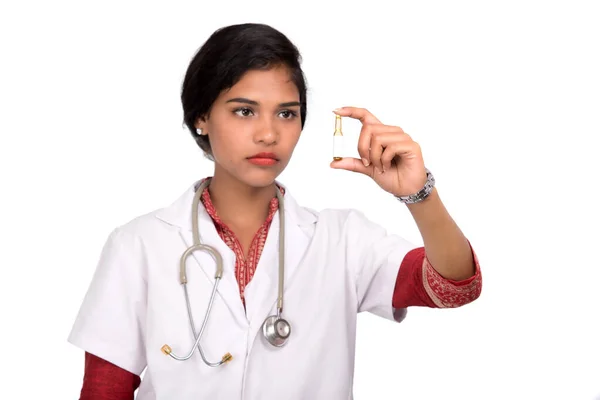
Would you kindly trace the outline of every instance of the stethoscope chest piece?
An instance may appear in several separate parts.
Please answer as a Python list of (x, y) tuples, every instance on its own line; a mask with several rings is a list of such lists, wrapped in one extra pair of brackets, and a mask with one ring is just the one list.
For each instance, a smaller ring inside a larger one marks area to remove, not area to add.
[(281, 347), (285, 345), (291, 333), (291, 327), (289, 323), (278, 315), (272, 315), (267, 318), (264, 322), (262, 328), (265, 339), (271, 344), (277, 347)]

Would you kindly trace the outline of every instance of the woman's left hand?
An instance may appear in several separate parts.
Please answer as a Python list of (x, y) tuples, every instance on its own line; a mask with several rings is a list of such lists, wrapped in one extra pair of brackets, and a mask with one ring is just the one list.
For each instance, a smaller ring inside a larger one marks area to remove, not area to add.
[(345, 107), (334, 110), (335, 114), (360, 120), (362, 124), (357, 151), (362, 159), (346, 158), (331, 163), (332, 168), (349, 170), (370, 176), (382, 189), (396, 196), (405, 196), (414, 194), (421, 190), (425, 184), (427, 179), (426, 172), (420, 146), (407, 134), (400, 127), (383, 125), (375, 116), (365, 109), (352, 107)]

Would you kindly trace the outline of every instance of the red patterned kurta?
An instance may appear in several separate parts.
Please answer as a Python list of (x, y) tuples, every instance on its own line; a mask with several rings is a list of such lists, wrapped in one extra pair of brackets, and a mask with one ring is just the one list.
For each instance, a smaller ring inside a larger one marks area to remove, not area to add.
[[(426, 257), (424, 247), (419, 247), (409, 252), (403, 260), (398, 275), (394, 292), (391, 300), (393, 308), (405, 308), (411, 306), (421, 306), (435, 308), (446, 308), (459, 307), (475, 300), (481, 293), (482, 284), (480, 268), (477, 257), (473, 251), (476, 267), (475, 276), (463, 281), (455, 281), (443, 278), (431, 265)], [(134, 400), (134, 393), (141, 383), (141, 377), (86, 352), (84, 377), (80, 400)], [(261, 255), (270, 226), (278, 207), (278, 200), (276, 196), (270, 201), (268, 217), (255, 235), (247, 254), (244, 253), (240, 243), (233, 232), (221, 221), (212, 202), (207, 187), (202, 194), (201, 201), (212, 219), (221, 238), (236, 255), (235, 271), (240, 291), (241, 300), (245, 303), (244, 292), (246, 286), (252, 278)], [(281, 188), (283, 195), (285, 189)]]
[[(231, 229), (221, 221), (211, 200), (208, 188), (206, 188), (202, 195), (201, 200), (207, 212), (213, 220), (217, 231), (220, 237), (235, 254), (236, 263), (235, 268), (236, 277), (240, 291), (240, 296), (245, 305), (244, 291), (246, 287), (252, 278), (264, 247), (269, 229), (274, 216), (278, 209), (278, 199), (274, 196), (269, 205), (269, 212), (267, 218), (254, 237), (251, 243), (248, 253), (245, 254), (239, 241)], [(284, 194), (285, 190), (281, 188), (281, 193)]]

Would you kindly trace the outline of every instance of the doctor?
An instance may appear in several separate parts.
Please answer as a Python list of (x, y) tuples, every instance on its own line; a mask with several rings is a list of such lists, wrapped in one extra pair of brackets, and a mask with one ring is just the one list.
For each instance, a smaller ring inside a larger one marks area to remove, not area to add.
[[(85, 351), (86, 363), (81, 399), (132, 399), (136, 390), (138, 400), (238, 399), (335, 400), (352, 398), (357, 313), (366, 311), (400, 323), (411, 305), (440, 308), (458, 307), (477, 299), (481, 290), (481, 276), (477, 259), (469, 243), (441, 203), (432, 173), (425, 168), (420, 148), (400, 127), (386, 125), (365, 109), (344, 106), (334, 112), (341, 116), (359, 119), (363, 124), (358, 147), (360, 159), (341, 159), (330, 166), (367, 175), (398, 201), (398, 212), (407, 207), (423, 236), (424, 248), (389, 233), (357, 211), (330, 209), (317, 212), (296, 203), (288, 187), (275, 180), (289, 162), (303, 128), (307, 113), (306, 87), (297, 49), (283, 34), (266, 25), (246, 24), (226, 27), (215, 32), (192, 59), (184, 79), (181, 96), (185, 121), (194, 139), (215, 165), (213, 176), (195, 181), (171, 205), (133, 219), (111, 231), (68, 341)], [(182, 255), (198, 243), (205, 247)]]

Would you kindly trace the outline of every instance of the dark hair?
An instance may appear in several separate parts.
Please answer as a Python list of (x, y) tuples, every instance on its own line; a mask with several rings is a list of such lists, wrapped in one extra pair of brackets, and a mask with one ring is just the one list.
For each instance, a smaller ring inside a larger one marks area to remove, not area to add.
[(214, 32), (196, 53), (189, 65), (183, 82), (181, 96), (185, 123), (196, 142), (209, 159), (213, 159), (209, 138), (197, 134), (195, 124), (198, 119), (208, 116), (213, 103), (223, 90), (229, 89), (239, 81), (245, 73), (251, 70), (264, 70), (279, 66), (286, 66), (290, 71), (292, 81), (298, 88), (301, 106), (301, 126), (304, 127), (307, 112), (306, 85), (304, 74), (300, 66), (301, 56), (297, 48), (284, 34), (265, 24), (246, 23), (224, 27)]

